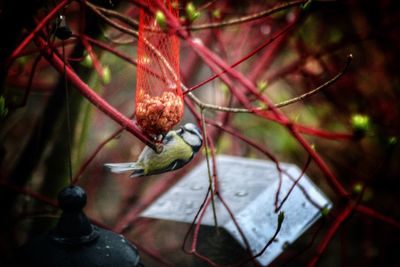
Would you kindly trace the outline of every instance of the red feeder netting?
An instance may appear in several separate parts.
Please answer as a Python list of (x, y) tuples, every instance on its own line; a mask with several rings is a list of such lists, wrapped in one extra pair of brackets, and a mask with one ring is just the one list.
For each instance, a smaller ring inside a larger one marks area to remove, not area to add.
[[(178, 37), (172, 32), (164, 27), (166, 25), (158, 25), (155, 15), (148, 13), (142, 9), (140, 13), (138, 48), (138, 54), (136, 98), (136, 119), (139, 126), (146, 132), (153, 135), (165, 134), (180, 121), (183, 115), (183, 96), (180, 83), (179, 66), (179, 50), (180, 46)], [(177, 18), (179, 14), (178, 7), (178, 0), (168, 0), (164, 2), (167, 9)], [(146, 0), (148, 7), (154, 7), (154, 1)], [(150, 10), (157, 10), (155, 7)]]

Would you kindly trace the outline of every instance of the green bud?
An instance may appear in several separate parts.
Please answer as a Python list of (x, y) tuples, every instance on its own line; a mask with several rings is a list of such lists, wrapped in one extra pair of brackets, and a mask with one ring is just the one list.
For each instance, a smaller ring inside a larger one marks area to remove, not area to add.
[(20, 66), (24, 66), (29, 61), (29, 57), (27, 56), (21, 56), (23, 57), (19, 57), (14, 61)]
[(212, 11), (212, 16), (213, 18), (220, 19), (221, 17), (221, 13), (220, 9), (216, 9)]
[(363, 184), (359, 182), (357, 183), (353, 186), (353, 192), (358, 194), (361, 193), (361, 192), (363, 188)]
[(268, 107), (268, 105), (263, 102), (262, 102), (257, 106), (261, 109), (266, 110)]
[(393, 136), (392, 136), (390, 137), (389, 137), (388, 141), (389, 145), (395, 145), (399, 142), (398, 141), (397, 137)]
[(189, 21), (192, 22), (200, 16), (200, 14), (197, 10), (193, 3), (191, 2), (189, 2), (186, 6), (186, 14)]
[(268, 84), (266, 81), (262, 80), (261, 80), (257, 82), (257, 88), (259, 89), (260, 93), (264, 92), (267, 88)]
[(105, 85), (109, 84), (111, 80), (111, 72), (109, 67), (107, 66), (106, 66), (103, 68), (102, 83)]
[(156, 21), (160, 28), (164, 30), (166, 30), (167, 27), (166, 18), (162, 11), (158, 10), (155, 15)]
[(351, 121), (352, 126), (353, 130), (356, 134), (360, 134), (362, 135), (366, 133), (370, 128), (370, 120), (368, 116), (366, 115), (356, 114), (352, 116)]
[(309, 10), (310, 6), (311, 6), (312, 0), (310, 0), (308, 1), (301, 6), (301, 8), (305, 11)]
[(282, 245), (282, 249), (285, 250), (289, 249), (290, 245), (291, 244), (287, 241), (283, 243), (285, 244)]
[(321, 210), (321, 215), (324, 217), (326, 217), (330, 212), (329, 208), (326, 207)]
[(227, 94), (228, 92), (229, 94), (229, 88), (227, 84), (223, 83), (221, 83), (220, 88), (222, 91), (223, 92)]
[(93, 62), (92, 57), (88, 54), (86, 54), (86, 55), (82, 61), (79, 63), (83, 66), (88, 68), (92, 68), (93, 66)]
[(279, 211), (278, 218), (278, 227), (280, 227), (284, 220), (285, 216), (284, 212), (282, 210), (280, 213)]
[(7, 114), (8, 112), (8, 108), (6, 107), (5, 100), (4, 96), (0, 96), (0, 118), (4, 118)]

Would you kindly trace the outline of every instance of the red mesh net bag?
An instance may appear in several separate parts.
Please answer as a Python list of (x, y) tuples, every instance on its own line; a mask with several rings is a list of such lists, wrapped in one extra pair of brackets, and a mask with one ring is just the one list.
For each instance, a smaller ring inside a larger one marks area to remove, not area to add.
[[(183, 115), (183, 96), (180, 83), (179, 68), (179, 50), (180, 46), (178, 37), (171, 31), (158, 23), (155, 15), (148, 13), (142, 9), (140, 13), (138, 49), (137, 81), (136, 94), (136, 119), (139, 126), (146, 132), (153, 135), (165, 134), (180, 121)], [(165, 0), (165, 6), (174, 16), (178, 17), (179, 13), (178, 8), (178, 0)], [(146, 0), (147, 5), (151, 7), (155, 5), (154, 1)]]

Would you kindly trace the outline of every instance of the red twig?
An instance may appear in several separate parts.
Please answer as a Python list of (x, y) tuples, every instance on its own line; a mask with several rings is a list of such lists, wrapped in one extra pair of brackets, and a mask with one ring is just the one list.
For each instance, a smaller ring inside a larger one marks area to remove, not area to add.
[(348, 198), (349, 194), (333, 173), (331, 171), (327, 165), (314, 149), (312, 148), (304, 138), (304, 137), (299, 134), (295, 129), (292, 129), (292, 133), (297, 140), (309, 154), (313, 159), (327, 178), (328, 181), (335, 190), (335, 192), (339, 194), (340, 196), (344, 198)]
[(136, 66), (137, 65), (137, 61), (132, 58), (132, 57), (125, 54), (119, 51), (113, 47), (107, 44), (96, 39), (90, 37), (86, 35), (81, 35), (83, 36), (81, 37), (86, 39), (93, 44), (113, 54), (127, 62), (131, 64)]
[(324, 218), (323, 217), (318, 227), (312, 235), (311, 239), (305, 247), (290, 257), (290, 259), (285, 262), (282, 266), (286, 266), (299, 256), (304, 253), (309, 249), (311, 248), (318, 236), (318, 235), (322, 229), (326, 222), (326, 219)]
[[(275, 35), (269, 38), (265, 41), (262, 44), (247, 55), (234, 63), (229, 68), (233, 68), (250, 58), (263, 49), (272, 43), (277, 39), (282, 36), (291, 29), (291, 27), (295, 24), (293, 23), (292, 23), (288, 25), (282, 30)], [(183, 93), (185, 94), (194, 90), (208, 83), (224, 74), (228, 71), (228, 69), (224, 69), (224, 70), (210, 77), (205, 80), (194, 86), (193, 86)]]
[(49, 198), (39, 193), (32, 191), (28, 189), (19, 187), (12, 184), (8, 183), (5, 181), (0, 180), (0, 186), (6, 188), (7, 188), (20, 194), (22, 194), (26, 195), (43, 202), (51, 206), (56, 207), (58, 206), (57, 201)]
[[(25, 51), (21, 51), (19, 54), (14, 57), (10, 57), (9, 60), (14, 60), (22, 57), (31, 55), (36, 53), (40, 53), (41, 51), (41, 49), (36, 47), (37, 48), (26, 49)], [(73, 35), (70, 39), (58, 42), (53, 43), (52, 46), (56, 48), (57, 47), (62, 47), (64, 42), (65, 47), (66, 46), (71, 45), (76, 43), (77, 42), (77, 38), (73, 38), (75, 37)]]
[(311, 157), (308, 157), (307, 161), (302, 170), (299, 176), (293, 183), (291, 187), (288, 191), (286, 195), (282, 200), (277, 209), (278, 210), (282, 209), (281, 208), (288, 198), (293, 190), (299, 182), (300, 180), (304, 175), (311, 162)]
[(306, 126), (298, 124), (294, 124), (296, 125), (296, 129), (298, 132), (319, 137), (322, 138), (334, 140), (353, 140), (354, 138), (354, 134), (352, 133), (340, 133), (327, 131)]
[(79, 180), (81, 176), (86, 169), (93, 160), (105, 145), (107, 144), (117, 136), (121, 133), (123, 132), (124, 128), (119, 128), (119, 129), (109, 136), (108, 138), (98, 145), (98, 146), (86, 160), (81, 166), (78, 172), (77, 172), (72, 180), (72, 184), (76, 184)]
[[(149, 137), (142, 132), (134, 122), (122, 114), (102, 98), (93, 91), (87, 84), (82, 81), (79, 77), (72, 69), (68, 64), (66, 67), (66, 76), (70, 83), (86, 98), (93, 104), (117, 123), (119, 124), (151, 148), (156, 149), (155, 145)], [(42, 38), (35, 38), (35, 44), (42, 49), (42, 53), (47, 60), (53, 65), (55, 69), (61, 73), (63, 73), (64, 63), (62, 59), (55, 55)]]
[(28, 84), (25, 90), (23, 98), (21, 102), (17, 107), (23, 107), (26, 105), (29, 95), (31, 91), (34, 78), (34, 77), (36, 73), (37, 67), (42, 57), (41, 55), (38, 55), (35, 59), (32, 65), (32, 66), (29, 77)]
[(82, 39), (81, 38), (82, 43), (91, 59), (92, 59), (93, 65), (96, 71), (101, 78), (105, 77), (104, 76), (104, 70), (95, 53), (94, 52), (92, 47), (85, 36), (83, 35), (81, 35)]
[[(344, 188), (322, 159), (312, 148), (304, 138), (299, 134), (297, 130), (282, 113), (278, 111), (266, 96), (260, 94), (252, 83), (240, 73), (231, 68), (227, 64), (211, 51), (207, 48), (193, 41), (187, 33), (180, 28), (179, 23), (174, 17), (168, 14), (168, 18), (172, 26), (174, 26), (186, 41), (211, 67), (210, 60), (221, 68), (225, 70), (253, 94), (263, 102), (268, 105), (280, 124), (285, 125), (292, 134), (311, 156), (325, 175), (330, 183), (338, 194), (346, 198), (350, 195), (348, 193)], [(253, 109), (254, 113), (265, 117), (266, 113), (257, 111)], [(245, 101), (244, 105), (249, 106), (248, 99), (239, 99)], [(161, 3), (159, 8), (162, 8)], [(166, 9), (164, 12), (168, 12)]]
[(312, 257), (307, 266), (312, 267), (316, 265), (322, 255), (325, 251), (329, 243), (339, 228), (342, 224), (350, 215), (354, 209), (354, 207), (355, 207), (353, 203), (348, 203), (346, 207), (343, 210), (337, 217), (323, 238), (323, 239), (319, 245), (316, 250), (316, 254)]
[(393, 226), (399, 229), (400, 229), (400, 222), (386, 215), (380, 213), (366, 206), (362, 205), (359, 205), (355, 207), (355, 211), (371, 218), (375, 219)]
[[(125, 216), (121, 218), (113, 228), (113, 231), (120, 233), (123, 233), (138, 217), (140, 213), (147, 207), (159, 196), (164, 192), (174, 183), (178, 180), (187, 169), (183, 168), (182, 170), (176, 172), (172, 172), (160, 179), (153, 183), (151, 189), (149, 189), (147, 193), (140, 199), (139, 203), (135, 203), (135, 207), (128, 211)], [(194, 164), (198, 161), (199, 157), (197, 157), (192, 160), (192, 164)]]
[(13, 52), (10, 57), (11, 60), (17, 57), (22, 51), (33, 39), (46, 25), (58, 12), (68, 4), (71, 0), (63, 0), (50, 11), (40, 22), (34, 29), (20, 44)]

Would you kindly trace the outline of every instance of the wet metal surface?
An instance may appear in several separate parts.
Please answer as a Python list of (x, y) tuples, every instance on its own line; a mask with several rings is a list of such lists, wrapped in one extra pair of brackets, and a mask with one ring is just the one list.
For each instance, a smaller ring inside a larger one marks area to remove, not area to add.
[[(275, 199), (280, 180), (278, 171), (275, 162), (220, 155), (217, 158), (217, 167), (220, 191), (223, 198), (235, 216), (248, 241), (254, 254), (261, 250), (273, 235), (276, 229), (278, 215), (275, 211)], [(258, 259), (260, 264), (267, 265), (281, 253), (284, 246), (293, 242), (321, 216), (320, 208), (331, 208), (331, 202), (327, 198), (306, 175), (303, 175), (283, 205), (281, 209), (285, 214), (285, 219), (277, 238)], [(191, 223), (205, 198), (209, 186), (206, 162), (203, 161), (142, 213), (143, 217)], [(301, 170), (294, 164), (280, 163), (280, 167), (283, 171), (281, 177), (281, 189), (279, 195), (279, 203), (283, 200), (294, 183), (301, 176)], [(222, 203), (216, 198), (216, 208), (219, 226), (227, 230), (239, 243), (244, 244), (239, 232)], [(206, 225), (213, 225), (213, 213), (210, 205), (207, 210), (202, 223)]]

